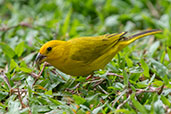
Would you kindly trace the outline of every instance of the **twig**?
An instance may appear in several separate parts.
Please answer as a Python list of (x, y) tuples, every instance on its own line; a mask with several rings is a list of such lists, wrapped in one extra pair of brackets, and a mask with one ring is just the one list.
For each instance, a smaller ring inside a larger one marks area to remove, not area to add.
[(117, 76), (123, 79), (123, 76), (121, 75), (119, 75), (115, 73), (107, 73), (107, 75), (110, 75)]
[(18, 90), (18, 97), (21, 104), (22, 108), (26, 108), (27, 107), (22, 101), (22, 99), (19, 88), (17, 88)]
[(73, 89), (77, 89), (80, 85), (80, 83), (79, 83), (74, 87), (73, 88)]
[(32, 27), (31, 23), (25, 22), (21, 22), (19, 25), (23, 27), (27, 27), (32, 28)]
[(26, 22), (22, 22), (18, 24), (10, 27), (8, 27), (5, 25), (3, 25), (0, 29), (0, 31), (5, 31), (6, 32), (11, 29), (21, 26), (22, 27), (27, 27), (32, 28), (31, 24)]
[(158, 90), (148, 90), (138, 89), (138, 92), (137, 90), (136, 95), (138, 95), (145, 92), (149, 92), (153, 93), (154, 92), (158, 92)]
[(158, 92), (158, 94), (159, 96), (162, 92), (164, 88), (164, 84), (163, 84)]
[(125, 103), (127, 103), (130, 98), (130, 94), (127, 99), (120, 104), (119, 105), (117, 108), (117, 110), (121, 108)]
[[(10, 93), (18, 93), (18, 88), (12, 88), (10, 91)], [(26, 95), (27, 91), (26, 89), (25, 89), (20, 89), (21, 94), (25, 93)]]
[(8, 79), (3, 70), (1, 70), (0, 73), (1, 74), (3, 79), (7, 85), (10, 90), (12, 88), (10, 84)]
[(94, 86), (92, 87), (95, 87), (103, 82), (105, 79), (101, 78), (103, 79), (98, 80)]
[(19, 25), (20, 24), (16, 25), (13, 26), (9, 27), (8, 27), (4, 25), (0, 28), (0, 31), (2, 31), (6, 32), (11, 29), (14, 28), (18, 27)]
[[(153, 93), (156, 92), (160, 95), (162, 92), (164, 88), (164, 85), (163, 85), (159, 88), (151, 89), (150, 86), (148, 88), (151, 90), (137, 89), (135, 94), (136, 96), (142, 93), (147, 92)], [(128, 92), (128, 98), (121, 103), (117, 108), (118, 109), (120, 109), (125, 103), (129, 101), (130, 97), (130, 96), (132, 93), (133, 92), (129, 92), (127, 89), (127, 91), (123, 91), (114, 101), (111, 102), (113, 102), (112, 105), (113, 107), (117, 101), (121, 98), (121, 96), (127, 92)]]
[(168, 105), (167, 107), (164, 103), (163, 105), (164, 110), (165, 108), (165, 114), (171, 114), (171, 107), (170, 109)]
[(160, 95), (162, 92), (164, 88), (164, 83), (161, 87), (153, 89), (149, 87), (150, 90), (138, 89), (137, 90), (136, 95), (138, 95), (145, 92), (152, 92), (150, 93), (156, 92)]
[(112, 101), (112, 106), (114, 106), (119, 99), (129, 90), (126, 89), (122, 92), (121, 93), (117, 98), (116, 97), (114, 101)]
[[(136, 95), (138, 95), (145, 92), (157, 92), (157, 88), (156, 90), (148, 90), (138, 89), (138, 92), (137, 90)], [(124, 104), (128, 102), (130, 98), (130, 93), (128, 97), (128, 98), (121, 103), (117, 108), (118, 109), (120, 109)], [(161, 89), (163, 87), (162, 85)]]
[(147, 1), (146, 3), (151, 13), (154, 17), (159, 18), (160, 16), (158, 11), (157, 10), (150, 1)]
[(38, 76), (38, 75), (32, 72), (30, 74), (33, 78), (37, 78)]
[(98, 87), (102, 92), (103, 92), (108, 95), (109, 93), (103, 89), (99, 84)]
[[(91, 81), (84, 82), (88, 84), (93, 83), (97, 83), (101, 80), (91, 80)], [(100, 79), (102, 80), (104, 79)]]

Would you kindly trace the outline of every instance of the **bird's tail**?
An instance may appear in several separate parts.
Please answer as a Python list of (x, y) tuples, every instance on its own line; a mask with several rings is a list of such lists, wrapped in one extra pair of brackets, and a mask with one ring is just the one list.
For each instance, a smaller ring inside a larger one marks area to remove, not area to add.
[(128, 37), (125, 39), (119, 42), (121, 47), (121, 45), (124, 47), (130, 44), (136, 40), (143, 37), (150, 35), (151, 35), (162, 32), (161, 30), (157, 29), (153, 29), (151, 30), (147, 30), (136, 34)]

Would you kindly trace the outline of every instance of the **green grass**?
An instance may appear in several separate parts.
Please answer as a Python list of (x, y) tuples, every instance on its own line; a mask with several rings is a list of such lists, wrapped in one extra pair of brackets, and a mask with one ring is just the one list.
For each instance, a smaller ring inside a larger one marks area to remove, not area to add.
[[(165, 0), (85, 0), (30, 0), (0, 0), (0, 71), (1, 71), (0, 78), (0, 113), (16, 114), (18, 113), (25, 114), (30, 113), (34, 114), (43, 113), (53, 114), (51, 113), (66, 114), (99, 114), (125, 113), (132, 114), (140, 113), (144, 114), (153, 113), (160, 114), (169, 113), (171, 106), (171, 47), (171, 0)], [(111, 62), (107, 65), (105, 69), (101, 70), (95, 72), (94, 78), (86, 81), (86, 77), (73, 77), (62, 73), (51, 66), (45, 68), (40, 78), (32, 88), (35, 78), (30, 74), (34, 73), (38, 75), (39, 71), (33, 63), (36, 55), (41, 46), (46, 42), (53, 39), (64, 40), (68, 40), (75, 37), (86, 36), (95, 36), (103, 34), (126, 31), (130, 32), (127, 34), (134, 34), (138, 32), (149, 28), (156, 29), (161, 29), (163, 33), (141, 39), (128, 46), (116, 55)]]

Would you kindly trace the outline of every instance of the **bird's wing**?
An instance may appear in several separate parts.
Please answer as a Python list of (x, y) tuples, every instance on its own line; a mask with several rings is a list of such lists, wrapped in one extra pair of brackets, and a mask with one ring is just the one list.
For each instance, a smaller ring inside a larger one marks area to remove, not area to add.
[(122, 36), (127, 32), (121, 32), (123, 33), (115, 34), (117, 33), (113, 34), (109, 34), (95, 37), (85, 37), (73, 39), (68, 41), (71, 45), (70, 49), (70, 53), (69, 55), (72, 60), (81, 61), (85, 63), (87, 63), (91, 62), (95, 60), (99, 57), (104, 54), (108, 51), (114, 46), (115, 46), (116, 43), (122, 39)]

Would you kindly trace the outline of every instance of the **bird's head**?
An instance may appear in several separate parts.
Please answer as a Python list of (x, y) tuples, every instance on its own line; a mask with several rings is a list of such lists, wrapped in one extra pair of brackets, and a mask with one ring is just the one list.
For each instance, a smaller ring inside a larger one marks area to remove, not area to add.
[(39, 64), (46, 61), (48, 62), (50, 60), (56, 59), (53, 57), (55, 57), (57, 52), (57, 48), (61, 43), (59, 42), (62, 42), (57, 40), (53, 40), (51, 41), (50, 41), (44, 44), (40, 49), (38, 54), (37, 55), (35, 60), (37, 64)]

